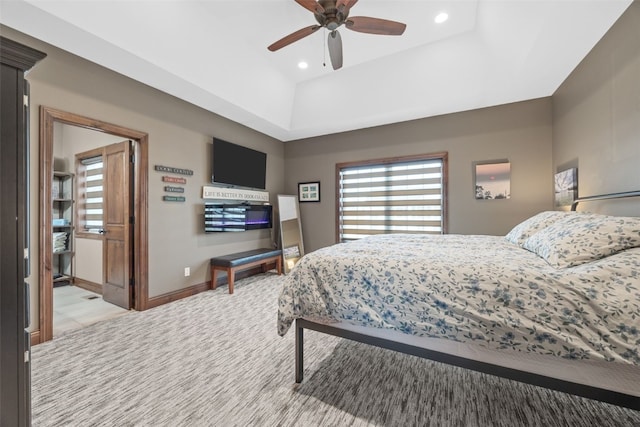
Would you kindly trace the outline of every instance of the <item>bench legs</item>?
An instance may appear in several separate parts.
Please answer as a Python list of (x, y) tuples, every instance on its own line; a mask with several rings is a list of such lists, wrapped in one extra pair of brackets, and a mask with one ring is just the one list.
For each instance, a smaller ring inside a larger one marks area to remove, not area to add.
[(229, 268), (227, 269), (228, 287), (228, 293), (233, 295), (234, 291), (234, 285), (235, 269), (233, 268)]
[[(282, 275), (282, 269), (283, 267), (282, 262), (282, 258), (278, 257), (275, 261), (277, 271), (278, 275)], [(268, 271), (268, 263), (263, 263), (262, 266), (262, 272), (265, 273)], [(273, 263), (273, 260), (269, 261)]]
[(212, 282), (211, 287), (214, 291), (217, 287), (217, 274), (220, 269), (226, 270), (228, 280), (228, 284), (229, 294), (233, 294), (234, 288), (234, 283), (235, 269), (231, 268), (225, 268), (211, 267), (212, 277)]
[(219, 270), (224, 270), (227, 274), (229, 294), (234, 294), (234, 278), (236, 270), (243, 270), (260, 265), (263, 273), (267, 271), (267, 264), (275, 261), (278, 275), (282, 275), (282, 257), (278, 256), (273, 258), (235, 267), (231, 267), (211, 266), (211, 287), (214, 291), (217, 287), (217, 276)]
[(217, 287), (217, 270), (216, 268), (212, 266), (211, 269), (211, 289), (215, 290)]

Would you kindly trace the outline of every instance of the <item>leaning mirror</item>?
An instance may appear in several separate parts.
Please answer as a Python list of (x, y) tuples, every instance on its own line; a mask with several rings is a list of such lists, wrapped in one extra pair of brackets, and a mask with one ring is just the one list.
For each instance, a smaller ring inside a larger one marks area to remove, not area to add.
[(297, 196), (291, 195), (278, 195), (278, 203), (280, 230), (281, 245), (283, 253), (284, 272), (287, 273), (294, 267), (297, 262), (304, 254), (304, 249), (300, 219)]

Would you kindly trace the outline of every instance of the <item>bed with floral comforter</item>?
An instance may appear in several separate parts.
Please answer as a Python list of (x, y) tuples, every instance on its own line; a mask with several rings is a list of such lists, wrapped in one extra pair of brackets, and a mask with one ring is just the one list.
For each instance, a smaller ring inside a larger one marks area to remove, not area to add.
[(443, 338), (478, 345), (490, 349), (553, 355), (567, 359), (593, 359), (640, 365), (640, 219), (555, 211), (541, 213), (518, 225), (507, 236), (419, 235), (380, 235), (320, 249), (304, 256), (286, 278), (279, 298), (278, 333), (283, 336), (297, 317), (316, 318), (376, 328), (390, 329), (410, 335)]

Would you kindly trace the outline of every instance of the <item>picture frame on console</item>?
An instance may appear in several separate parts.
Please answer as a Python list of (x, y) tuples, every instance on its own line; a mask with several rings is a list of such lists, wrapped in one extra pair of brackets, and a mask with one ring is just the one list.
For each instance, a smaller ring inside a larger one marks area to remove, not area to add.
[(299, 202), (320, 202), (320, 182), (304, 182), (298, 184), (298, 198)]

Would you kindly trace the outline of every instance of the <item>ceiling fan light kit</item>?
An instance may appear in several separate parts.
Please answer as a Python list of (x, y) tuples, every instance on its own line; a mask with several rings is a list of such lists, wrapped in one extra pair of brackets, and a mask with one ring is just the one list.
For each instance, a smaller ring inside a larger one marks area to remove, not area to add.
[(360, 16), (356, 17), (349, 17), (350, 10), (359, 0), (294, 0), (300, 5), (313, 13), (318, 24), (303, 28), (286, 36), (267, 47), (271, 51), (276, 51), (314, 33), (321, 28), (325, 28), (329, 31), (327, 44), (332, 65), (334, 70), (341, 68), (343, 63), (342, 43), (338, 28), (343, 25), (350, 30), (363, 33), (382, 35), (402, 35), (407, 26), (403, 23), (377, 18)]

